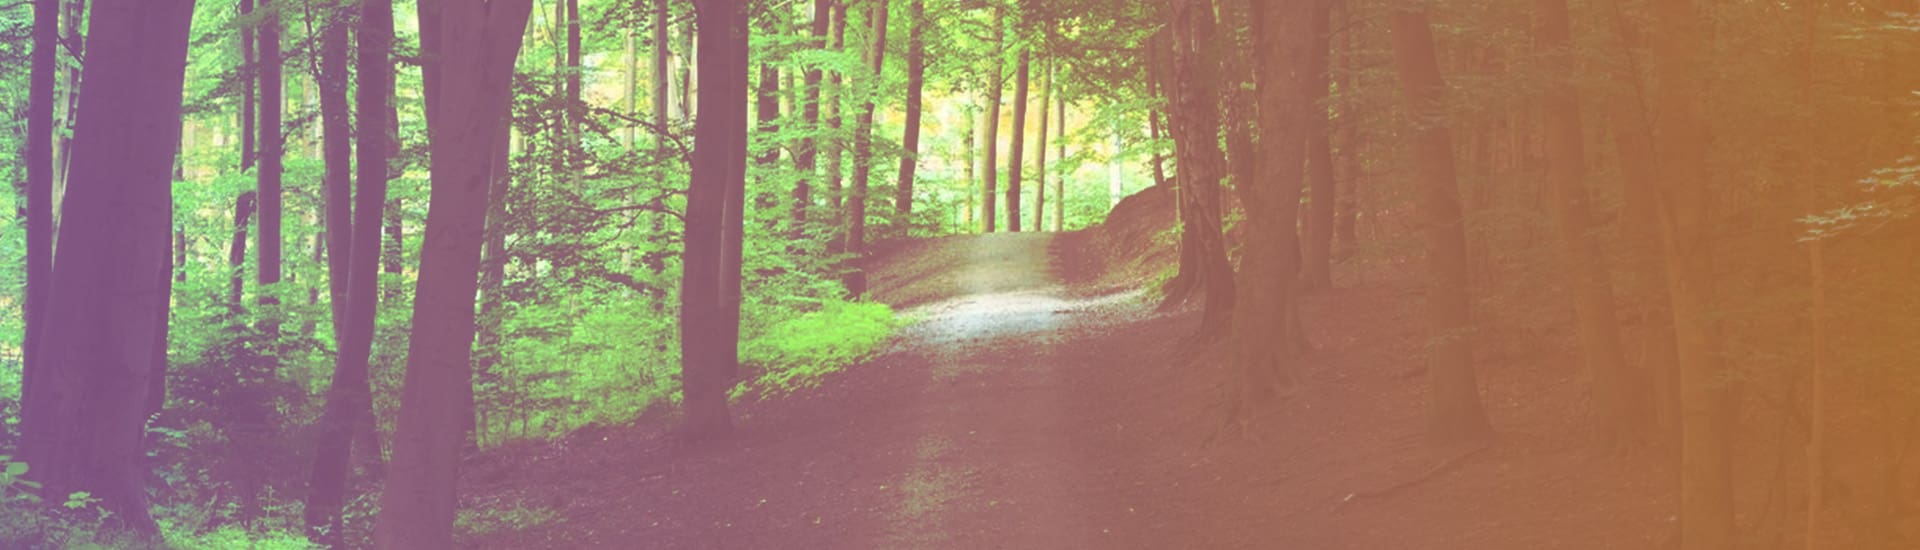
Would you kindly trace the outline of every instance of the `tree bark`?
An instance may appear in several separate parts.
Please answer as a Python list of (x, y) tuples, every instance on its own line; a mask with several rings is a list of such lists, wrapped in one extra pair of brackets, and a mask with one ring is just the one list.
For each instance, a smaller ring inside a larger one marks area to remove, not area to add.
[[(243, 81), (241, 95), (240, 120), (241, 132), (240, 171), (245, 172), (254, 168), (256, 156), (256, 142), (257, 134), (255, 125), (258, 117), (257, 100), (257, 84), (259, 80), (255, 42), (256, 29), (249, 25), (243, 25), (239, 28), (242, 63), (240, 69)], [(256, 0), (240, 0), (238, 9), (242, 19), (251, 16)]]
[(1047, 204), (1046, 177), (1046, 163), (1049, 127), (1050, 126), (1049, 113), (1052, 88), (1051, 68), (1043, 61), (1040, 107), (1037, 119), (1040, 123), (1036, 146), (1036, 169), (1035, 186), (1036, 194), (1033, 227), (1036, 232), (1046, 230), (1045, 213)]
[(578, 187), (579, 169), (576, 152), (582, 147), (580, 130), (582, 111), (582, 41), (579, 11), (579, 0), (565, 0), (566, 48), (565, 104), (562, 109), (565, 128), (562, 134), (566, 139), (562, 158), (567, 160), (566, 173), (574, 185)]
[[(700, 71), (707, 84), (698, 104), (691, 180), (688, 191), (684, 240), (681, 325), (681, 361), (684, 415), (680, 434), (690, 439), (723, 437), (733, 429), (727, 406), (727, 393), (737, 381), (736, 341), (726, 340), (725, 309), (739, 293), (737, 273), (728, 277), (727, 248), (740, 238), (741, 224), (725, 214), (732, 195), (744, 194), (747, 132), (748, 22), (744, 4), (736, 2), (712, 2), (699, 7)], [(730, 280), (735, 288), (725, 288)]]
[[(793, 224), (789, 237), (798, 240), (805, 238), (806, 227), (813, 200), (812, 183), (817, 171), (819, 153), (824, 141), (820, 135), (823, 70), (816, 66), (805, 71), (804, 82), (805, 96), (802, 114), (807, 135), (802, 140), (796, 155), (796, 170), (800, 173), (794, 189), (792, 219)], [(809, 48), (826, 49), (832, 20), (832, 0), (814, 0), (810, 30)]]
[(994, 20), (992, 67), (989, 77), (986, 115), (982, 122), (984, 126), (982, 170), (982, 190), (980, 211), (983, 233), (994, 233), (997, 228), (997, 207), (998, 169), (996, 165), (998, 149), (998, 130), (1000, 123), (1000, 107), (1004, 77), (1003, 63), (998, 53), (1004, 44), (1004, 31), (1000, 21), (1004, 19), (1004, 10), (996, 9)]
[(1480, 441), (1492, 434), (1478, 393), (1476, 376), (1472, 362), (1473, 333), (1468, 284), (1469, 278), (1463, 221), (1460, 209), (1450, 131), (1444, 122), (1443, 101), (1445, 85), (1439, 70), (1431, 29), (1425, 10), (1398, 11), (1392, 18), (1394, 61), (1409, 109), (1421, 126), (1414, 133), (1412, 146), (1418, 177), (1429, 258), (1428, 318), (1431, 342), (1427, 372), (1431, 388), (1431, 436), (1438, 442)]
[(1303, 83), (1306, 90), (1304, 97), (1308, 111), (1305, 117), (1305, 136), (1307, 150), (1308, 214), (1301, 280), (1306, 289), (1331, 289), (1331, 262), (1336, 188), (1331, 150), (1329, 95), (1331, 82), (1329, 72), (1331, 50), (1330, 29), (1331, 5), (1335, 0), (1311, 0), (1307, 11), (1308, 43)]
[[(1237, 298), (1233, 312), (1233, 347), (1242, 378), (1240, 406), (1252, 407), (1272, 398), (1281, 387), (1291, 385), (1296, 377), (1290, 362), (1298, 351), (1290, 339), (1275, 337), (1293, 332), (1294, 282), (1300, 265), (1299, 210), (1311, 107), (1306, 73), (1310, 24), (1306, 16), (1311, 9), (1306, 3), (1256, 0), (1252, 3), (1251, 49), (1232, 52), (1229, 57), (1250, 65), (1257, 85), (1258, 109), (1249, 100), (1236, 117), (1259, 120), (1260, 139), (1257, 153), (1250, 152), (1235, 176), (1256, 170), (1258, 176), (1235, 182), (1246, 214), (1247, 236), (1236, 286)], [(1202, 216), (1207, 212), (1190, 210), (1186, 216)], [(1292, 52), (1288, 54), (1255, 55), (1255, 52)]]
[(23, 346), (22, 387), (31, 387), (40, 370), (33, 350), (48, 296), (53, 282), (53, 198), (55, 133), (54, 128), (54, 110), (57, 63), (60, 0), (34, 0), (34, 12), (29, 84), (28, 130), (25, 147), (26, 183), (26, 259), (25, 303), (23, 309)]
[(344, 321), (352, 231), (352, 142), (347, 70), (350, 54), (349, 16), (342, 12), (328, 14), (322, 32), (318, 72), (323, 139), (325, 206), (325, 250), (328, 258), (329, 294), (337, 340)]
[[(491, 116), (436, 117), (429, 132), (433, 169), (429, 211), (415, 293), (413, 325), (389, 480), (381, 501), (382, 511), (375, 533), (376, 549), (452, 548), (452, 526), (456, 509), (455, 490), (466, 409), (471, 397), (471, 355), (475, 323), (474, 303), (488, 204), (490, 161), (500, 118)], [(452, 113), (497, 113), (506, 110), (513, 70), (533, 0), (492, 0), (447, 4), (438, 10), (439, 37), (434, 60), (443, 82), (431, 110)]]
[(1182, 227), (1182, 262), (1174, 283), (1170, 283), (1162, 308), (1185, 302), (1195, 291), (1205, 294), (1201, 324), (1195, 335), (1204, 339), (1222, 336), (1229, 327), (1236, 291), (1232, 266), (1228, 263), (1220, 218), (1219, 182), (1226, 170), (1226, 161), (1219, 145), (1218, 78), (1220, 58), (1211, 3), (1204, 0), (1182, 0), (1171, 9), (1170, 42), (1172, 55), (1166, 85), (1171, 99), (1170, 120), (1178, 161), (1179, 210)]
[(1657, 136), (1660, 222), (1678, 353), (1681, 438), (1680, 476), (1681, 546), (1690, 550), (1716, 550), (1734, 548), (1738, 542), (1735, 529), (1730, 439), (1737, 409), (1720, 351), (1719, 330), (1712, 318), (1714, 297), (1713, 254), (1707, 157), (1709, 135), (1700, 113), (1706, 87), (1701, 76), (1709, 49), (1705, 37), (1706, 24), (1698, 7), (1689, 0), (1658, 0), (1652, 6), (1656, 26), (1651, 43), (1658, 85), (1653, 100)]
[[(1640, 397), (1646, 393), (1646, 387), (1626, 364), (1621, 348), (1610, 270), (1593, 229), (1587, 202), (1584, 138), (1578, 94), (1566, 73), (1551, 80), (1541, 101), (1548, 169), (1547, 182), (1551, 186), (1558, 230), (1563, 246), (1563, 260), (1571, 282), (1586, 365), (1592, 384), (1596, 442), (1605, 447), (1633, 444), (1645, 435), (1645, 407)], [(1566, 0), (1535, 0), (1538, 23), (1535, 47), (1550, 60), (1549, 67), (1573, 67), (1571, 21)]]
[(38, 374), (22, 392), (21, 459), (33, 466), (28, 476), (41, 484), (40, 495), (49, 503), (63, 502), (71, 492), (86, 491), (100, 498), (112, 515), (111, 526), (155, 538), (159, 529), (147, 510), (144, 430), (153, 376), (158, 376), (168, 297), (166, 271), (170, 270), (165, 236), (171, 232), (171, 171), (179, 131), (181, 96), (193, 8), (191, 0), (100, 0), (88, 25), (95, 35), (84, 76), (88, 84), (80, 93), (69, 188), (52, 281), (30, 363), (61, 366)]
[[(1057, 157), (1061, 162), (1066, 160), (1066, 134), (1067, 104), (1065, 93), (1056, 93), (1058, 103), (1057, 116), (1058, 120)], [(1064, 183), (1067, 175), (1063, 174), (1055, 178), (1055, 216), (1054, 231), (1059, 232), (1065, 231), (1064, 227), (1066, 196), (1064, 192)], [(1061, 74), (1056, 73), (1055, 78), (1060, 78)]]
[(1011, 144), (1007, 157), (1008, 183), (1006, 189), (1006, 210), (1008, 231), (1017, 232), (1022, 230), (1021, 215), (1021, 203), (1022, 199), (1021, 178), (1023, 172), (1025, 123), (1030, 77), (1031, 52), (1023, 48), (1019, 55), (1016, 70), (1011, 132)]
[[(853, 157), (854, 165), (847, 203), (847, 252), (857, 260), (866, 252), (866, 209), (872, 165), (872, 137), (876, 104), (870, 97), (862, 106), (856, 120)], [(888, 10), (887, 2), (873, 2), (871, 9), (872, 41), (867, 57), (871, 77), (876, 84), (881, 79), (886, 45)], [(844, 282), (851, 297), (864, 296), (867, 285), (867, 274), (858, 262), (848, 268)]]
[(259, 286), (261, 306), (268, 306), (267, 319), (262, 326), (277, 329), (276, 314), (270, 307), (278, 303), (272, 295), (271, 286), (282, 279), (283, 247), (282, 227), (283, 208), (282, 185), (284, 146), (282, 131), (283, 92), (284, 88), (278, 12), (270, 0), (260, 0), (259, 6), (266, 12), (259, 26), (260, 83), (259, 122), (259, 142), (260, 154), (257, 187), (259, 210), (258, 244), (256, 254), (256, 281)]
[(906, 61), (908, 76), (902, 146), (904, 151), (901, 162), (895, 200), (895, 216), (896, 232), (901, 236), (907, 236), (913, 224), (912, 217), (913, 196), (916, 170), (919, 160), (919, 148), (925, 79), (925, 59), (924, 28), (927, 23), (925, 16), (924, 0), (912, 0), (909, 5), (909, 25), (908, 48)]
[[(384, 214), (391, 142), (388, 127), (394, 80), (390, 55), (394, 33), (391, 0), (364, 0), (359, 7), (358, 66), (358, 190), (353, 207), (345, 208), (354, 218), (340, 223), (338, 229), (351, 237), (334, 253), (333, 262), (346, 280), (345, 288), (336, 297), (338, 354), (321, 420), (305, 516), (310, 541), (338, 549), (345, 544), (341, 510), (346, 500), (354, 433), (371, 422), (370, 358), (377, 314)], [(337, 68), (344, 73), (344, 58)]]
[[(843, 162), (846, 145), (841, 135), (844, 124), (843, 106), (848, 95), (843, 75), (836, 71), (830, 74), (828, 86), (830, 91), (823, 115), (827, 117), (829, 128), (826, 132), (824, 151), (827, 156), (827, 177), (831, 232), (828, 238), (831, 243), (830, 252), (837, 253), (844, 245), (838, 236), (845, 218), (843, 184)], [(827, 0), (831, 3), (829, 51), (841, 51), (845, 46), (845, 36), (847, 21), (846, 6), (835, 0)]]

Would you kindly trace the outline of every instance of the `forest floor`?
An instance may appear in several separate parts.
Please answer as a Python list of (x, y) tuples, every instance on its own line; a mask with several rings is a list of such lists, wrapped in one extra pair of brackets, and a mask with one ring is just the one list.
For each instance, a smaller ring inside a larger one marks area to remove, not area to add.
[(1220, 431), (1231, 374), (1214, 349), (1184, 344), (1198, 322), (1191, 311), (1156, 313), (1138, 287), (1170, 256), (1154, 244), (1168, 220), (1141, 212), (1165, 208), (1166, 196), (1125, 202), (1104, 227), (1068, 234), (993, 234), (891, 243), (873, 257), (874, 297), (897, 306), (910, 321), (878, 356), (828, 377), (820, 387), (790, 396), (738, 403), (736, 436), (717, 443), (682, 444), (669, 435), (670, 417), (645, 417), (634, 426), (581, 431), (556, 444), (511, 449), (477, 458), (466, 468), (464, 506), (550, 509), (558, 516), (474, 537), (467, 542), (479, 548), (1004, 548), (1027, 549), (1107, 548), (1414, 549), (1661, 548), (1669, 545), (1673, 505), (1656, 457), (1596, 452), (1582, 434), (1585, 399), (1572, 357), (1534, 357), (1483, 366), (1483, 394), (1499, 437), (1487, 447), (1445, 448), (1426, 444), (1418, 285), (1390, 274), (1368, 274), (1306, 298), (1303, 312), (1317, 350), (1304, 360), (1305, 386), (1289, 402), (1264, 409), (1245, 433)]

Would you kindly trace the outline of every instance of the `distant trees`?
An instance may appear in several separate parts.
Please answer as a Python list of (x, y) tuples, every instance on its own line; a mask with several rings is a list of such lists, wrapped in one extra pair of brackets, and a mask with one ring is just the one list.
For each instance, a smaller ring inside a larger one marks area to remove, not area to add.
[(905, 104), (905, 117), (902, 144), (904, 152), (901, 160), (895, 200), (895, 217), (896, 233), (902, 236), (908, 235), (913, 223), (912, 218), (914, 194), (914, 182), (919, 161), (920, 139), (926, 77), (926, 46), (924, 36), (927, 24), (924, 0), (911, 0), (908, 7), (909, 27), (906, 60), (908, 77)]
[(165, 339), (171, 262), (171, 180), (193, 6), (192, 0), (96, 0), (89, 23), (93, 34), (84, 75), (87, 84), (79, 93), (72, 168), (66, 179), (68, 187), (49, 293), (30, 351), (29, 364), (60, 366), (36, 371), (23, 390), (21, 453), (47, 501), (63, 502), (71, 492), (86, 491), (101, 499), (119, 526), (147, 537), (159, 531), (146, 506), (144, 434), (151, 380), (163, 367)]
[[(1021, 183), (1025, 150), (1024, 142), (1032, 55), (1030, 49), (1022, 46), (1016, 64), (1011, 131), (1011, 142), (1008, 157), (1006, 196), (1007, 227), (1010, 232), (1018, 232), (1022, 230), (1021, 213)], [(1023, 16), (1027, 11), (1022, 9)]]

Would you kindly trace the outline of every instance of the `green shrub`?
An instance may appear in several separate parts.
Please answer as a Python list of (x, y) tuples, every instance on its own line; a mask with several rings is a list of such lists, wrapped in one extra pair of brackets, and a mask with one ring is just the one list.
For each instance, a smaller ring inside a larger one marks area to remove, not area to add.
[(878, 303), (828, 300), (819, 309), (772, 325), (766, 331), (743, 344), (741, 360), (756, 375), (745, 390), (776, 394), (817, 385), (824, 376), (865, 358), (884, 344), (897, 322), (890, 306)]

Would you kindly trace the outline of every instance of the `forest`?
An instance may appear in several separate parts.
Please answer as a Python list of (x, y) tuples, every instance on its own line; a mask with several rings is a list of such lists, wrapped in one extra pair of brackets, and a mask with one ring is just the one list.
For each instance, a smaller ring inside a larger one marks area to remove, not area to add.
[(0, 229), (0, 548), (1677, 548), (1910, 548), (1920, 538), (1920, 370), (1920, 293), (1920, 0), (417, 0), (17, 0), (0, 9)]

